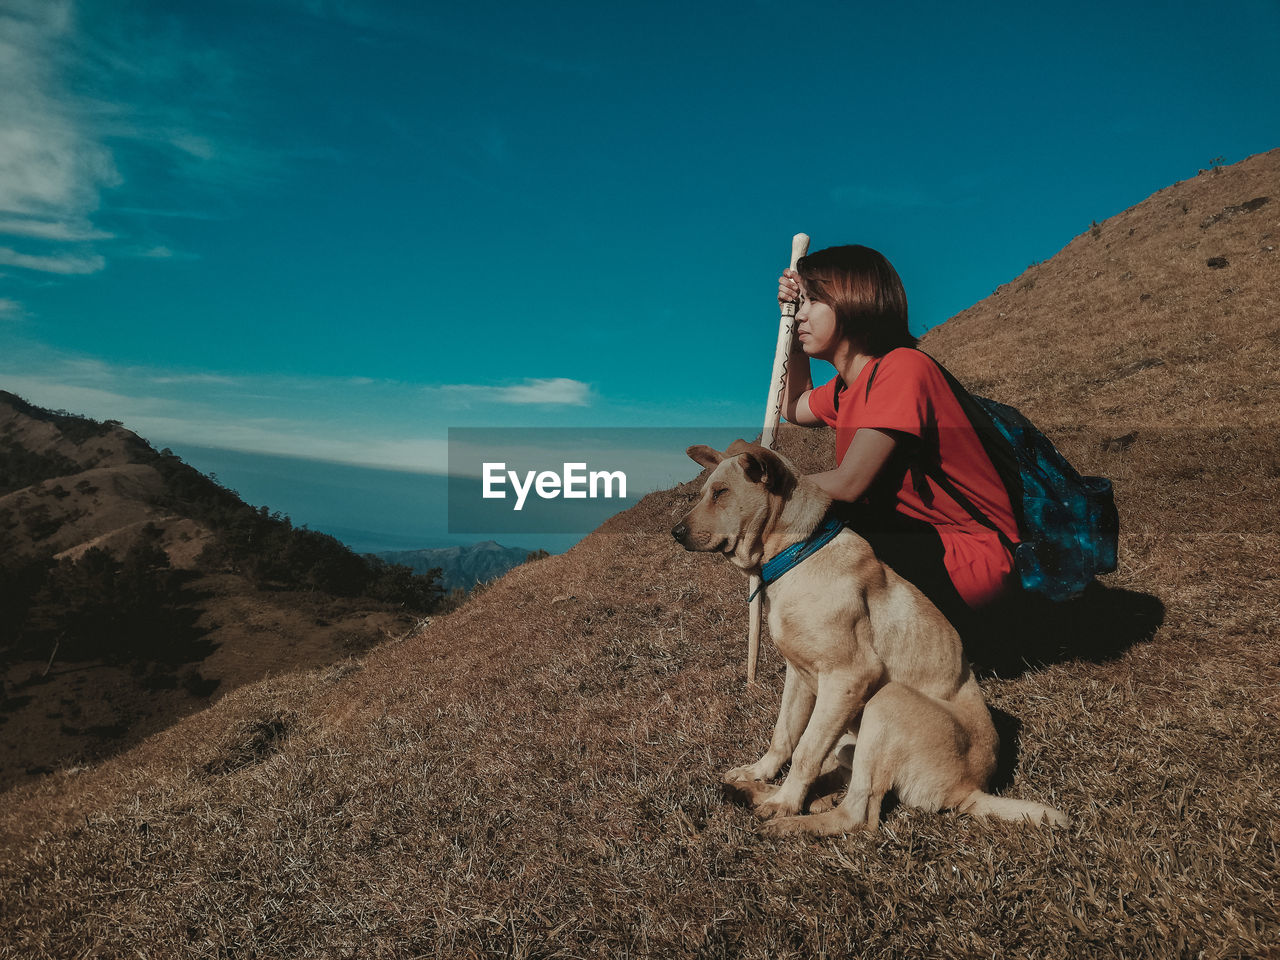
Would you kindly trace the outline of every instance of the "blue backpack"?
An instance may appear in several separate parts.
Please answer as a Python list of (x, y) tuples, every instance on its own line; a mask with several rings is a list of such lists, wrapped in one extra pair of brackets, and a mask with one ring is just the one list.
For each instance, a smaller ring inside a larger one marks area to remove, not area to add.
[[(970, 394), (941, 364), (934, 360), (970, 421), (1009, 494), (1021, 542), (1014, 546), (1005, 534), (948, 479), (936, 461), (923, 463), (924, 472), (981, 524), (995, 531), (1011, 554), (1024, 591), (1059, 602), (1080, 595), (1096, 575), (1116, 570), (1119, 523), (1111, 482), (1105, 477), (1081, 476), (1038, 429), (1014, 407)], [(873, 368), (867, 390), (876, 375)]]

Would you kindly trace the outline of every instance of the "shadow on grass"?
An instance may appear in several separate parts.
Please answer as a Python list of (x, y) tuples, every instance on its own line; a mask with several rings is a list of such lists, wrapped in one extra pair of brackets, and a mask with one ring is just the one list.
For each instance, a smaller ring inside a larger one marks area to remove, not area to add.
[(1002, 793), (1013, 784), (1018, 763), (1022, 722), (1016, 717), (998, 708), (988, 707), (999, 738), (999, 750), (996, 769), (985, 789), (993, 793)]
[[(181, 719), (210, 699), (220, 682), (203, 676), (198, 667), (217, 646), (197, 622), (202, 614), (200, 603), (212, 595), (193, 586), (194, 576), (182, 571), (172, 577), (172, 589), (150, 608), (140, 603), (121, 608), (123, 615), (109, 608), (89, 609), (60, 622), (38, 608), (35, 620), (43, 629), (15, 638), (11, 645), (0, 646), (0, 724), (22, 731), (23, 745), (0, 758), (0, 792), (32, 776), (44, 775), (69, 764), (98, 762), (134, 746), (146, 736)], [(87, 614), (100, 613), (96, 625)]]
[(1094, 583), (1077, 599), (1059, 603), (1022, 595), (963, 630), (966, 651), (980, 677), (1014, 678), (1051, 664), (1080, 660), (1100, 664), (1120, 659), (1133, 645), (1151, 640), (1164, 619), (1165, 605), (1155, 596), (1134, 591), (1110, 588)]
[[(1101, 664), (1121, 658), (1133, 645), (1151, 640), (1164, 619), (1165, 606), (1157, 597), (1140, 592), (1108, 588), (1094, 582), (1078, 599), (1059, 603), (1023, 595), (964, 631), (965, 649), (980, 677), (1012, 679), (1049, 665), (1071, 661), (1083, 661)], [(997, 768), (987, 789), (999, 794), (1012, 785), (1018, 762), (1022, 722), (1015, 716), (992, 706), (989, 710), (1001, 742)]]

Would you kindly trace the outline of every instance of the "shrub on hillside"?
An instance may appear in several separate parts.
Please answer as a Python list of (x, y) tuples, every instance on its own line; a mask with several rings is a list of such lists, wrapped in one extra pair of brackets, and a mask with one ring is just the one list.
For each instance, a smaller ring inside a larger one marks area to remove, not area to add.
[(206, 548), (198, 560), (206, 568), (221, 567), (245, 575), (260, 587), (316, 590), (336, 596), (351, 597), (363, 596), (384, 602), (399, 604), (420, 613), (435, 612), (442, 596), (439, 568), (420, 575), (403, 565), (390, 565), (372, 555), (359, 556), (333, 536), (303, 527), (294, 527), (287, 516), (269, 512), (265, 506), (255, 509), (239, 503), (240, 508), (206, 520), (219, 534), (218, 541)]
[(37, 453), (5, 438), (0, 440), (0, 495), (22, 489), (53, 477), (70, 475), (79, 472), (81, 468), (68, 458), (56, 453)]
[(180, 663), (203, 656), (181, 610), (189, 601), (183, 589), (181, 573), (172, 569), (165, 551), (159, 545), (160, 529), (150, 524), (119, 561), (109, 550), (95, 547), (85, 551), (78, 559), (66, 558), (50, 569), (30, 611), (25, 633), (28, 645), (38, 644), (42, 650), (57, 645), (59, 656), (69, 660), (102, 659), (119, 663), (146, 660)]
[(37, 595), (45, 585), (50, 569), (56, 565), (52, 559), (16, 556), (0, 559), (0, 657), (11, 658), (20, 638)]
[(446, 593), (440, 582), (443, 572), (441, 567), (434, 568), (423, 574), (417, 574), (408, 566), (401, 564), (389, 564), (371, 554), (362, 558), (371, 570), (372, 578), (365, 594), (388, 603), (399, 604), (416, 612), (430, 613), (439, 611)]
[(161, 530), (150, 524), (120, 559), (104, 548), (89, 548), (79, 558), (49, 559), (10, 558), (0, 565), (0, 660), (104, 660), (114, 663), (136, 663), (147, 661), (178, 663), (200, 659), (208, 653), (192, 626), (193, 615), (182, 572), (173, 570), (165, 552), (159, 545)]

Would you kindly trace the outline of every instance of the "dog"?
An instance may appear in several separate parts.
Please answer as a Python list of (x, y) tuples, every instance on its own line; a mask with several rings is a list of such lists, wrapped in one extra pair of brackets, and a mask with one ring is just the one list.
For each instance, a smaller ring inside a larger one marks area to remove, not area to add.
[[(1034, 802), (994, 796), (984, 791), (996, 768), (999, 740), (984, 698), (953, 626), (917, 588), (879, 561), (866, 541), (847, 528), (764, 588), (769, 632), (787, 664), (780, 709), (769, 748), (758, 761), (728, 770), (723, 781), (749, 798), (771, 834), (841, 834), (862, 828), (877, 830), (883, 797), (892, 788), (904, 804), (931, 811), (952, 808), (978, 816), (1068, 825), (1069, 819), (1057, 809)], [(723, 454), (703, 444), (686, 450), (694, 461), (711, 470), (696, 504), (671, 532), (687, 550), (722, 553), (746, 574), (759, 573), (763, 563), (823, 526), (832, 501), (816, 484), (799, 474), (785, 457), (763, 446), (737, 440)], [(800, 815), (807, 796), (819, 775), (848, 766), (849, 784), (842, 802), (829, 810)], [(769, 784), (789, 759), (791, 767), (780, 787)]]

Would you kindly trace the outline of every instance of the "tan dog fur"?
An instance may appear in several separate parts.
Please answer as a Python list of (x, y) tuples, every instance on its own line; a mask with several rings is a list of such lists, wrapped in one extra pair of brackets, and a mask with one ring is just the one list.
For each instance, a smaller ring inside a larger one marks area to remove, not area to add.
[[(877, 829), (884, 794), (893, 788), (904, 803), (930, 811), (953, 808), (981, 816), (1069, 823), (1061, 812), (1037, 803), (992, 796), (984, 791), (997, 765), (998, 735), (953, 626), (919, 590), (878, 560), (865, 540), (848, 529), (764, 589), (769, 632), (787, 664), (780, 711), (769, 748), (758, 761), (729, 770), (724, 781), (747, 795), (772, 834), (837, 834), (860, 828)], [(688, 448), (691, 459), (712, 469), (697, 503), (672, 533), (688, 550), (722, 552), (747, 575), (793, 543), (803, 541), (822, 522), (832, 501), (777, 452), (738, 440), (723, 454), (703, 445)], [(849, 787), (840, 805), (825, 812), (799, 815), (814, 780), (838, 764), (850, 767)], [(769, 784), (789, 759), (792, 766), (780, 787)]]

